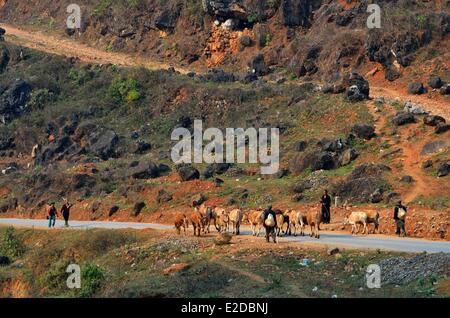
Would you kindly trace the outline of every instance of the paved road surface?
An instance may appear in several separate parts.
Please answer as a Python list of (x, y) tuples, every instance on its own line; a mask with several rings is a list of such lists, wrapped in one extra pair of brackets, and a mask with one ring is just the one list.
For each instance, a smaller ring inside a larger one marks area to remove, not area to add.
[[(381, 235), (361, 236), (354, 236), (346, 234), (329, 232), (321, 232), (321, 236), (320, 240), (314, 239), (308, 236), (302, 237), (283, 237), (279, 241), (303, 242), (353, 248), (361, 248), (376, 249), (396, 251), (418, 253), (425, 251), (429, 253), (434, 253), (441, 252), (450, 253), (450, 242), (440, 241), (432, 241), (420, 239), (390, 237)], [(174, 228), (170, 225), (144, 223), (120, 222), (98, 221), (70, 221), (71, 229), (90, 229), (94, 228), (117, 229), (124, 229), (128, 228), (135, 229), (144, 229), (169, 230)], [(18, 227), (24, 227), (47, 228), (48, 220), (28, 219), (0, 219), (0, 225), (10, 225)], [(242, 234), (247, 235), (251, 233), (248, 227), (243, 227)], [(63, 228), (63, 221), (56, 221), (56, 228)], [(264, 238), (260, 237), (261, 241)]]

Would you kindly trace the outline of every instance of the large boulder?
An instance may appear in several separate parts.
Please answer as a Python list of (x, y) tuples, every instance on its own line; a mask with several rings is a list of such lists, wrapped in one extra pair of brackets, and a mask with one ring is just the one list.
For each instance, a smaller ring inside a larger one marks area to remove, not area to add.
[(31, 85), (26, 82), (22, 80), (17, 80), (1, 95), (0, 100), (0, 121), (4, 124), (8, 123), (22, 114), (25, 110), (27, 106), (27, 102), (29, 101), (32, 89)]
[(238, 0), (202, 0), (203, 7), (205, 12), (212, 16), (220, 18), (223, 20), (231, 19), (235, 19), (246, 22), (250, 14), (247, 8), (242, 1)]
[(133, 166), (129, 168), (129, 176), (130, 176), (135, 179), (146, 179), (157, 178), (160, 174), (159, 169), (157, 165), (150, 161), (141, 161), (136, 164), (132, 165)]
[(231, 164), (227, 163), (212, 163), (214, 164), (209, 164), (206, 168), (203, 174), (205, 178), (212, 178), (215, 174), (219, 174), (220, 175), (226, 172), (231, 166)]
[(434, 89), (438, 89), (442, 87), (444, 84), (444, 83), (440, 77), (435, 75), (431, 75), (428, 81), (428, 85), (432, 88)]
[(423, 85), (423, 83), (417, 82), (413, 82), (408, 85), (408, 93), (418, 95), (425, 93), (426, 91)]
[(89, 137), (89, 143), (88, 150), (103, 160), (106, 160), (116, 155), (115, 151), (118, 143), (119, 139), (117, 135), (114, 131), (110, 130), (99, 130), (101, 131), (96, 131), (92, 133)]
[(70, 137), (66, 136), (62, 136), (42, 148), (42, 150), (37, 154), (36, 161), (40, 164), (44, 164), (49, 162), (52, 160), (62, 160), (70, 147), (72, 143)]
[(340, 166), (344, 166), (349, 164), (356, 159), (359, 155), (357, 151), (351, 148), (346, 150), (340, 154), (339, 159), (339, 164)]
[(160, 30), (171, 32), (175, 29), (177, 21), (178, 18), (180, 13), (180, 9), (178, 8), (176, 9), (170, 9), (162, 11), (156, 18), (155, 23), (156, 28)]
[(405, 103), (404, 110), (406, 112), (408, 112), (415, 115), (426, 115), (430, 112), (427, 111), (419, 104), (414, 103), (410, 101), (409, 101)]
[(425, 144), (422, 149), (421, 151), (421, 155), (426, 155), (439, 152), (439, 151), (444, 150), (450, 145), (450, 142), (446, 140), (435, 140), (437, 141), (432, 141)]
[(411, 123), (415, 123), (416, 121), (416, 120), (413, 114), (406, 112), (399, 112), (393, 117), (392, 122), (394, 125), (399, 126), (405, 125)]
[(181, 165), (177, 165), (176, 169), (182, 181), (188, 181), (198, 179), (200, 178), (200, 174), (198, 170), (191, 165), (189, 164), (179, 164)]
[(358, 138), (369, 140), (376, 136), (375, 132), (375, 128), (372, 126), (364, 124), (357, 124), (352, 127), (351, 132), (355, 134)]
[(337, 195), (345, 200), (349, 200), (354, 203), (358, 203), (381, 202), (377, 200), (382, 200), (383, 190), (387, 184), (386, 180), (384, 178), (383, 174), (391, 169), (385, 165), (373, 164), (364, 164), (355, 168), (351, 174), (342, 182), (336, 186), (336, 191)]
[(342, 84), (346, 89), (346, 94), (347, 98), (351, 101), (361, 101), (369, 98), (370, 89), (369, 82), (356, 72), (352, 72), (351, 74), (346, 74), (343, 79)]
[(333, 153), (319, 150), (298, 154), (294, 156), (291, 160), (290, 165), (290, 172), (297, 174), (302, 172), (306, 169), (309, 168), (313, 170), (331, 170), (337, 167), (337, 162), (336, 158)]
[(311, 25), (312, 14), (314, 10), (320, 7), (322, 0), (282, 0), (281, 4), (282, 22), (285, 26), (293, 28), (294, 27), (310, 27)]

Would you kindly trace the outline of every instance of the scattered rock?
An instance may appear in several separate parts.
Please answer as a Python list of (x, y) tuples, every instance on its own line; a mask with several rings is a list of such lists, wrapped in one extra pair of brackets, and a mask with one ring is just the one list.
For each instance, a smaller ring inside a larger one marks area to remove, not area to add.
[(439, 91), (441, 95), (449, 95), (450, 93), (450, 84), (445, 84), (447, 85), (443, 85), (440, 90), (441, 91)]
[(17, 80), (7, 89), (3, 93), (0, 97), (0, 122), (6, 124), (10, 122), (14, 119), (20, 116), (25, 110), (27, 106), (27, 102), (29, 101), (32, 89), (31, 85), (26, 82), (22, 80)]
[(171, 32), (175, 29), (176, 23), (180, 13), (180, 9), (170, 9), (162, 11), (156, 18), (155, 21), (155, 26), (160, 30), (166, 31), (167, 32)]
[(424, 89), (423, 83), (415, 82), (408, 84), (408, 93), (418, 95), (420, 95), (426, 92), (425, 87)]
[(157, 200), (158, 203), (160, 204), (171, 201), (173, 198), (172, 194), (171, 194), (167, 191), (163, 189), (162, 189), (158, 191)]
[(444, 83), (440, 77), (435, 75), (431, 75), (429, 79), (428, 84), (431, 88), (436, 89), (437, 89), (441, 88), (444, 84)]
[(426, 160), (426, 161), (422, 163), (422, 169), (426, 169), (432, 167), (433, 163), (433, 161), (431, 160)]
[(414, 181), (412, 177), (413, 176), (403, 176), (402, 178), (401, 176), (400, 182), (404, 183), (408, 183), (409, 184), (413, 182)]
[(446, 122), (446, 121), (443, 117), (436, 115), (427, 115), (429, 116), (425, 116), (423, 120), (424, 124), (430, 126), (436, 126), (440, 124), (445, 124)]
[(215, 237), (214, 242), (217, 245), (223, 245), (230, 244), (232, 237), (233, 236), (229, 233), (224, 232), (226, 233), (221, 233)]
[(150, 161), (141, 161), (136, 163), (129, 168), (129, 176), (130, 176), (135, 179), (147, 179), (156, 178), (160, 175), (158, 166), (152, 162)]
[(348, 165), (349, 164), (356, 159), (359, 155), (357, 151), (351, 148), (350, 149), (346, 149), (339, 157), (339, 164), (342, 166)]
[(88, 150), (93, 153), (99, 157), (103, 160), (106, 160), (110, 158), (115, 156), (115, 150), (118, 143), (119, 139), (117, 135), (114, 131), (110, 130), (99, 130), (101, 131), (96, 131), (92, 133), (89, 137), (89, 145)]
[(450, 162), (445, 162), (439, 165), (437, 176), (440, 177), (444, 177), (448, 175), (450, 171)]
[(118, 207), (120, 206), (115, 205), (113, 206), (109, 209), (108, 216), (111, 217), (118, 212), (120, 208)]
[(434, 132), (436, 133), (434, 134), (442, 134), (450, 130), (450, 124), (445, 124), (441, 123), (437, 125)]
[(340, 252), (339, 248), (335, 247), (333, 248), (329, 248), (327, 251), (327, 255), (331, 256), (339, 253)]
[(200, 178), (200, 174), (198, 170), (191, 165), (189, 164), (182, 164), (176, 166), (176, 169), (182, 181), (188, 181), (198, 179)]
[(138, 202), (134, 205), (133, 210), (133, 214), (135, 217), (138, 216), (145, 207), (146, 206), (145, 202)]
[(227, 163), (212, 163), (214, 164), (209, 164), (206, 168), (203, 174), (205, 178), (211, 178), (216, 174), (220, 175), (226, 172), (231, 166), (231, 164)]
[(10, 257), (4, 256), (0, 256), (0, 266), (5, 266), (10, 264), (11, 262), (9, 258)]
[(429, 113), (429, 112), (426, 111), (421, 105), (413, 103), (410, 101), (409, 101), (405, 103), (404, 110), (406, 112), (408, 112), (415, 115), (425, 115)]
[(347, 94), (346, 92), (347, 98), (351, 101), (361, 101), (369, 98), (370, 89), (369, 82), (356, 72), (352, 72), (351, 74), (348, 74), (343, 78), (342, 85), (347, 88)]
[(421, 151), (421, 155), (426, 155), (439, 152), (440, 151), (447, 148), (450, 144), (450, 142), (446, 140), (436, 140), (427, 143), (424, 145)]
[(375, 132), (375, 128), (373, 126), (362, 124), (356, 124), (358, 125), (353, 126), (351, 130), (351, 132), (355, 134), (358, 137), (364, 139), (369, 140), (376, 136)]
[(380, 202), (383, 201), (383, 192), (384, 192), (381, 188), (377, 188), (370, 196), (370, 202), (375, 204)]
[(394, 117), (392, 120), (392, 123), (397, 126), (400, 126), (405, 125), (411, 123), (415, 123), (416, 121), (416, 120), (413, 114), (405, 112), (398, 112)]

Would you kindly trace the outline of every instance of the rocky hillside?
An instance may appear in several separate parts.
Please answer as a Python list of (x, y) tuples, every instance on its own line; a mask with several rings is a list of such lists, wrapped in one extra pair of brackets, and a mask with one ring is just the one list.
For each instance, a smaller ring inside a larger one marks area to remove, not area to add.
[[(446, 46), (450, 29), (450, 1), (425, 1), (397, 0), (393, 1), (295, 0), (237, 0), (215, 1), (209, 0), (167, 1), (125, 0), (78, 1), (82, 11), (82, 27), (77, 33), (66, 29), (66, 11), (67, 1), (32, 1), (4, 0), (0, 5), (0, 19), (8, 24), (33, 26), (47, 32), (67, 33), (68, 37), (81, 40), (108, 51), (132, 52), (201, 70), (207, 67), (219, 67), (245, 74), (242, 69), (255, 70), (257, 74), (281, 73), (286, 77), (305, 77), (333, 82), (342, 74), (355, 69), (364, 74), (379, 64), (386, 79), (392, 81), (398, 79), (410, 65), (416, 61), (423, 47), (427, 47), (428, 59), (448, 53)], [(379, 4), (382, 10), (382, 24), (380, 29), (367, 29), (366, 22), (368, 17), (367, 6), (373, 2)], [(437, 75), (444, 76), (449, 67), (444, 60), (436, 66)]]
[[(152, 70), (146, 68), (84, 62), (74, 49), (60, 56), (31, 49), (37, 43), (24, 43), (7, 33), (0, 45), (0, 213), (42, 218), (44, 203), (67, 197), (75, 202), (74, 216), (83, 219), (101, 218), (170, 221), (173, 214), (190, 207), (194, 200), (230, 206), (254, 207), (272, 203), (282, 208), (295, 206), (304, 207), (316, 202), (325, 188), (339, 197), (346, 207), (336, 214), (342, 218), (353, 205), (370, 204), (372, 208), (390, 209), (395, 200), (402, 198), (413, 205), (414, 221), (408, 223), (408, 230), (418, 236), (448, 238), (449, 183), (449, 126), (447, 121), (450, 74), (448, 61), (449, 1), (378, 1), (385, 13), (381, 30), (368, 30), (365, 26), (368, 1), (302, 1), (298, 0), (246, 1), (80, 1), (83, 14), (83, 27), (78, 33), (65, 29), (66, 1), (18, 1), (0, 1), (0, 20), (41, 35), (54, 34), (56, 39), (62, 37), (74, 45), (82, 41), (106, 53), (121, 52), (129, 59), (144, 57), (183, 67), (187, 72), (178, 72), (175, 68)], [(171, 133), (177, 126), (193, 130), (194, 119), (202, 119), (206, 127), (278, 127), (280, 131), (281, 170), (274, 176), (260, 176), (258, 166), (248, 164), (230, 165), (226, 164), (174, 166), (170, 158)], [(388, 213), (385, 209), (386, 222), (381, 230), (391, 232)]]

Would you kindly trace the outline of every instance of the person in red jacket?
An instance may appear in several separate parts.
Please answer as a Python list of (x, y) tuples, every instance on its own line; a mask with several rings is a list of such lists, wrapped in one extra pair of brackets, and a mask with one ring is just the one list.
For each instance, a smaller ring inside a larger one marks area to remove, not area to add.
[(55, 226), (57, 214), (57, 210), (55, 206), (54, 202), (50, 202), (48, 205), (47, 209), (48, 219), (49, 220), (48, 227), (51, 228)]

